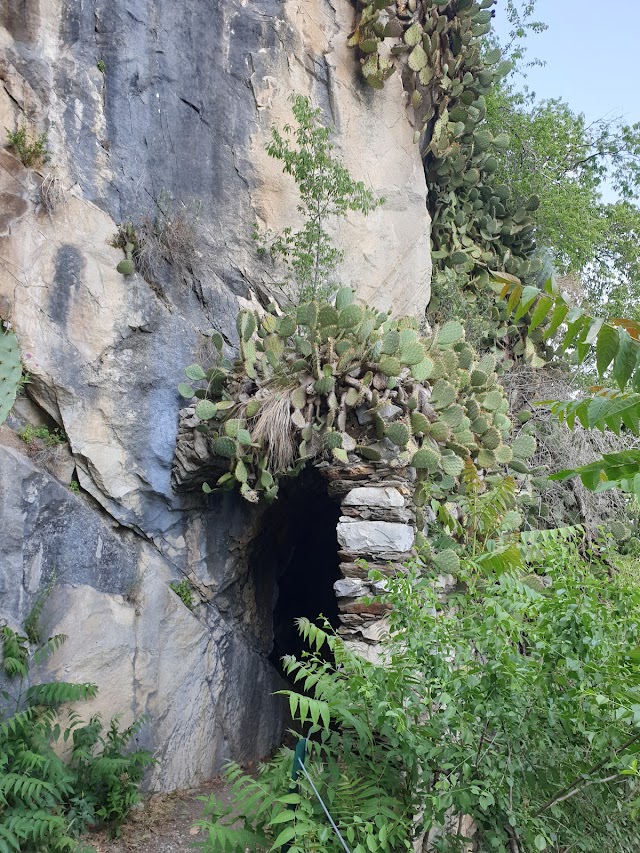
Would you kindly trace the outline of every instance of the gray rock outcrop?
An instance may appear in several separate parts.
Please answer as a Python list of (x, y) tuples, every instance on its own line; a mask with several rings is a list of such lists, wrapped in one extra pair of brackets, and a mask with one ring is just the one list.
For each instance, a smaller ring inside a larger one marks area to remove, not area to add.
[[(144, 736), (162, 762), (148, 784), (165, 791), (213, 776), (225, 758), (255, 759), (279, 743), (285, 710), (272, 693), (279, 681), (264, 652), (273, 602), (261, 600), (260, 581), (249, 573), (247, 556), (261, 516), (233, 496), (205, 498), (199, 492), (176, 494), (170, 483), (181, 402), (175, 390), (186, 364), (207, 358), (202, 332), (215, 327), (233, 352), (237, 308), (266, 300), (277, 273), (257, 257), (250, 235), (253, 221), (273, 230), (290, 224), (296, 201), (293, 183), (265, 153), (271, 125), (290, 121), (288, 97), (294, 92), (310, 95), (337, 129), (336, 142), (346, 167), (387, 200), (368, 220), (354, 217), (335, 236), (347, 253), (340, 275), (366, 301), (398, 313), (421, 313), (429, 299), (429, 230), (422, 165), (403, 106), (400, 80), (390, 80), (383, 93), (370, 92), (358, 79), (356, 58), (345, 46), (354, 13), (348, 0), (194, 2), (7, 0), (0, 11), (0, 127), (47, 131), (51, 162), (30, 170), (11, 151), (0, 149), (0, 317), (13, 323), (31, 379), (27, 392), (36, 415), (19, 406), (10, 423), (13, 438), (0, 437), (0, 617), (22, 625), (40, 592), (54, 582), (42, 616), (43, 631), (68, 633), (69, 639), (49, 665), (54, 673), (99, 684), (100, 694), (86, 712), (124, 713), (123, 724), (146, 712), (152, 721)], [(115, 269), (124, 254), (112, 245), (119, 223), (153, 221), (160, 202), (188, 212), (193, 227), (181, 265), (159, 261), (153, 275), (121, 276)], [(33, 417), (64, 432), (69, 463), (52, 474), (14, 433)], [(171, 590), (168, 583), (188, 577), (198, 600), (192, 613)], [(69, 490), (70, 469), (80, 494)]]

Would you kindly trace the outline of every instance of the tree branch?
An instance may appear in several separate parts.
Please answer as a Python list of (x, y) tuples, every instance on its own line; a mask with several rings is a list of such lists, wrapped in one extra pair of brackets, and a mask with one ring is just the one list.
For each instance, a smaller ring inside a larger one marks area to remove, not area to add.
[[(580, 777), (575, 778), (570, 784), (560, 791), (537, 811), (534, 816), (536, 817), (545, 812), (555, 804), (569, 798), (580, 791), (589, 784), (603, 783), (610, 781), (621, 774), (615, 774), (615, 776), (604, 780), (592, 780), (580, 785), (581, 779)], [(640, 740), (640, 732), (637, 733), (615, 750), (613, 754), (617, 754), (625, 750), (634, 743)], [(585, 775), (596, 773), (605, 767), (610, 760), (608, 757), (588, 770)]]

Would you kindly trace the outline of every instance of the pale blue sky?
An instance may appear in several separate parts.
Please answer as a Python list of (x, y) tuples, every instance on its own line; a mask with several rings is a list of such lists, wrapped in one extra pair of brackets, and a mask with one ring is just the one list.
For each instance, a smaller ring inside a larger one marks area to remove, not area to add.
[[(548, 31), (528, 36), (529, 55), (546, 61), (546, 66), (530, 68), (527, 82), (540, 98), (563, 98), (576, 112), (583, 112), (590, 121), (612, 113), (622, 115), (626, 123), (632, 124), (640, 119), (640, 0), (619, 0), (612, 4), (604, 4), (599, 0), (537, 0), (535, 18), (548, 24)], [(498, 0), (494, 24), (499, 36), (505, 32), (503, 14), (504, 0)]]

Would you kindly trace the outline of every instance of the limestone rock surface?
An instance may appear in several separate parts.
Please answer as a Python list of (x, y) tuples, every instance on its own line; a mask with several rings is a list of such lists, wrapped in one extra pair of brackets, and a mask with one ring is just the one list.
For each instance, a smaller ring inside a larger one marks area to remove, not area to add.
[[(358, 78), (356, 57), (344, 44), (354, 18), (350, 0), (238, 0), (130, 2), (124, 1), (8, 0), (0, 5), (0, 127), (47, 134), (50, 162), (27, 169), (12, 152), (0, 148), (0, 317), (13, 325), (31, 381), (26, 391), (44, 422), (64, 432), (66, 461), (54, 474), (0, 435), (0, 617), (21, 625), (40, 591), (56, 578), (44, 616), (47, 630), (64, 630), (70, 638), (50, 665), (55, 671), (96, 681), (101, 689), (94, 710), (150, 714), (153, 747), (164, 763), (150, 785), (168, 790), (216, 774), (225, 758), (256, 759), (278, 744), (284, 720), (281, 704), (271, 696), (276, 675), (267, 658), (272, 602), (263, 600), (259, 579), (249, 573), (247, 555), (260, 518), (237, 498), (176, 494), (170, 483), (181, 402), (176, 390), (186, 364), (209, 358), (202, 333), (213, 327), (223, 333), (229, 355), (236, 345), (235, 318), (238, 306), (264, 303), (279, 273), (258, 258), (250, 235), (253, 221), (275, 230), (289, 224), (297, 203), (294, 186), (264, 151), (272, 125), (290, 121), (289, 97), (294, 91), (310, 95), (337, 129), (336, 142), (346, 167), (387, 200), (367, 221), (354, 216), (336, 235), (347, 252), (340, 278), (354, 286), (362, 300), (399, 313), (422, 313), (429, 297), (429, 229), (422, 167), (402, 101), (400, 80), (392, 80), (381, 94), (367, 89)], [(166, 202), (194, 214), (192, 238), (180, 274), (161, 257), (153, 274), (122, 276), (115, 269), (124, 254), (112, 245), (119, 223), (152, 221)], [(200, 601), (192, 614), (168, 588), (169, 580), (191, 581)], [(372, 542), (409, 543), (408, 531), (394, 533), (367, 533)], [(17, 410), (9, 428), (15, 432), (31, 415)], [(80, 485), (78, 496), (69, 491), (70, 477)]]

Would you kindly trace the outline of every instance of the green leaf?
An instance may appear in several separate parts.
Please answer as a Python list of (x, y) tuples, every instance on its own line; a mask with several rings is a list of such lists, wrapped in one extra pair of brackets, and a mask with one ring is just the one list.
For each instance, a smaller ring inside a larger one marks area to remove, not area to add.
[(269, 821), (270, 825), (272, 826), (291, 821), (295, 820), (296, 816), (296, 811), (288, 809), (284, 809)]
[(539, 298), (535, 309), (532, 314), (531, 321), (528, 328), (528, 334), (531, 334), (543, 322), (554, 303), (553, 299), (546, 295), (544, 295)]
[(603, 376), (606, 370), (615, 357), (619, 347), (619, 338), (617, 329), (605, 323), (599, 332), (596, 343), (596, 360), (598, 375)]
[(522, 291), (522, 293), (519, 306), (515, 314), (514, 319), (515, 324), (525, 315), (533, 304), (540, 293), (539, 288), (532, 286), (526, 286)]
[(549, 326), (546, 327), (544, 331), (544, 338), (547, 339), (551, 338), (556, 332), (564, 321), (569, 311), (569, 307), (563, 302), (557, 302), (553, 312)]
[(280, 832), (270, 850), (272, 851), (279, 850), (284, 845), (293, 839), (296, 834), (296, 826), (287, 826)]
[(618, 332), (619, 336), (619, 348), (615, 358), (612, 373), (612, 377), (622, 391), (625, 387), (634, 371), (638, 360), (639, 349), (637, 344), (624, 329), (620, 328)]

